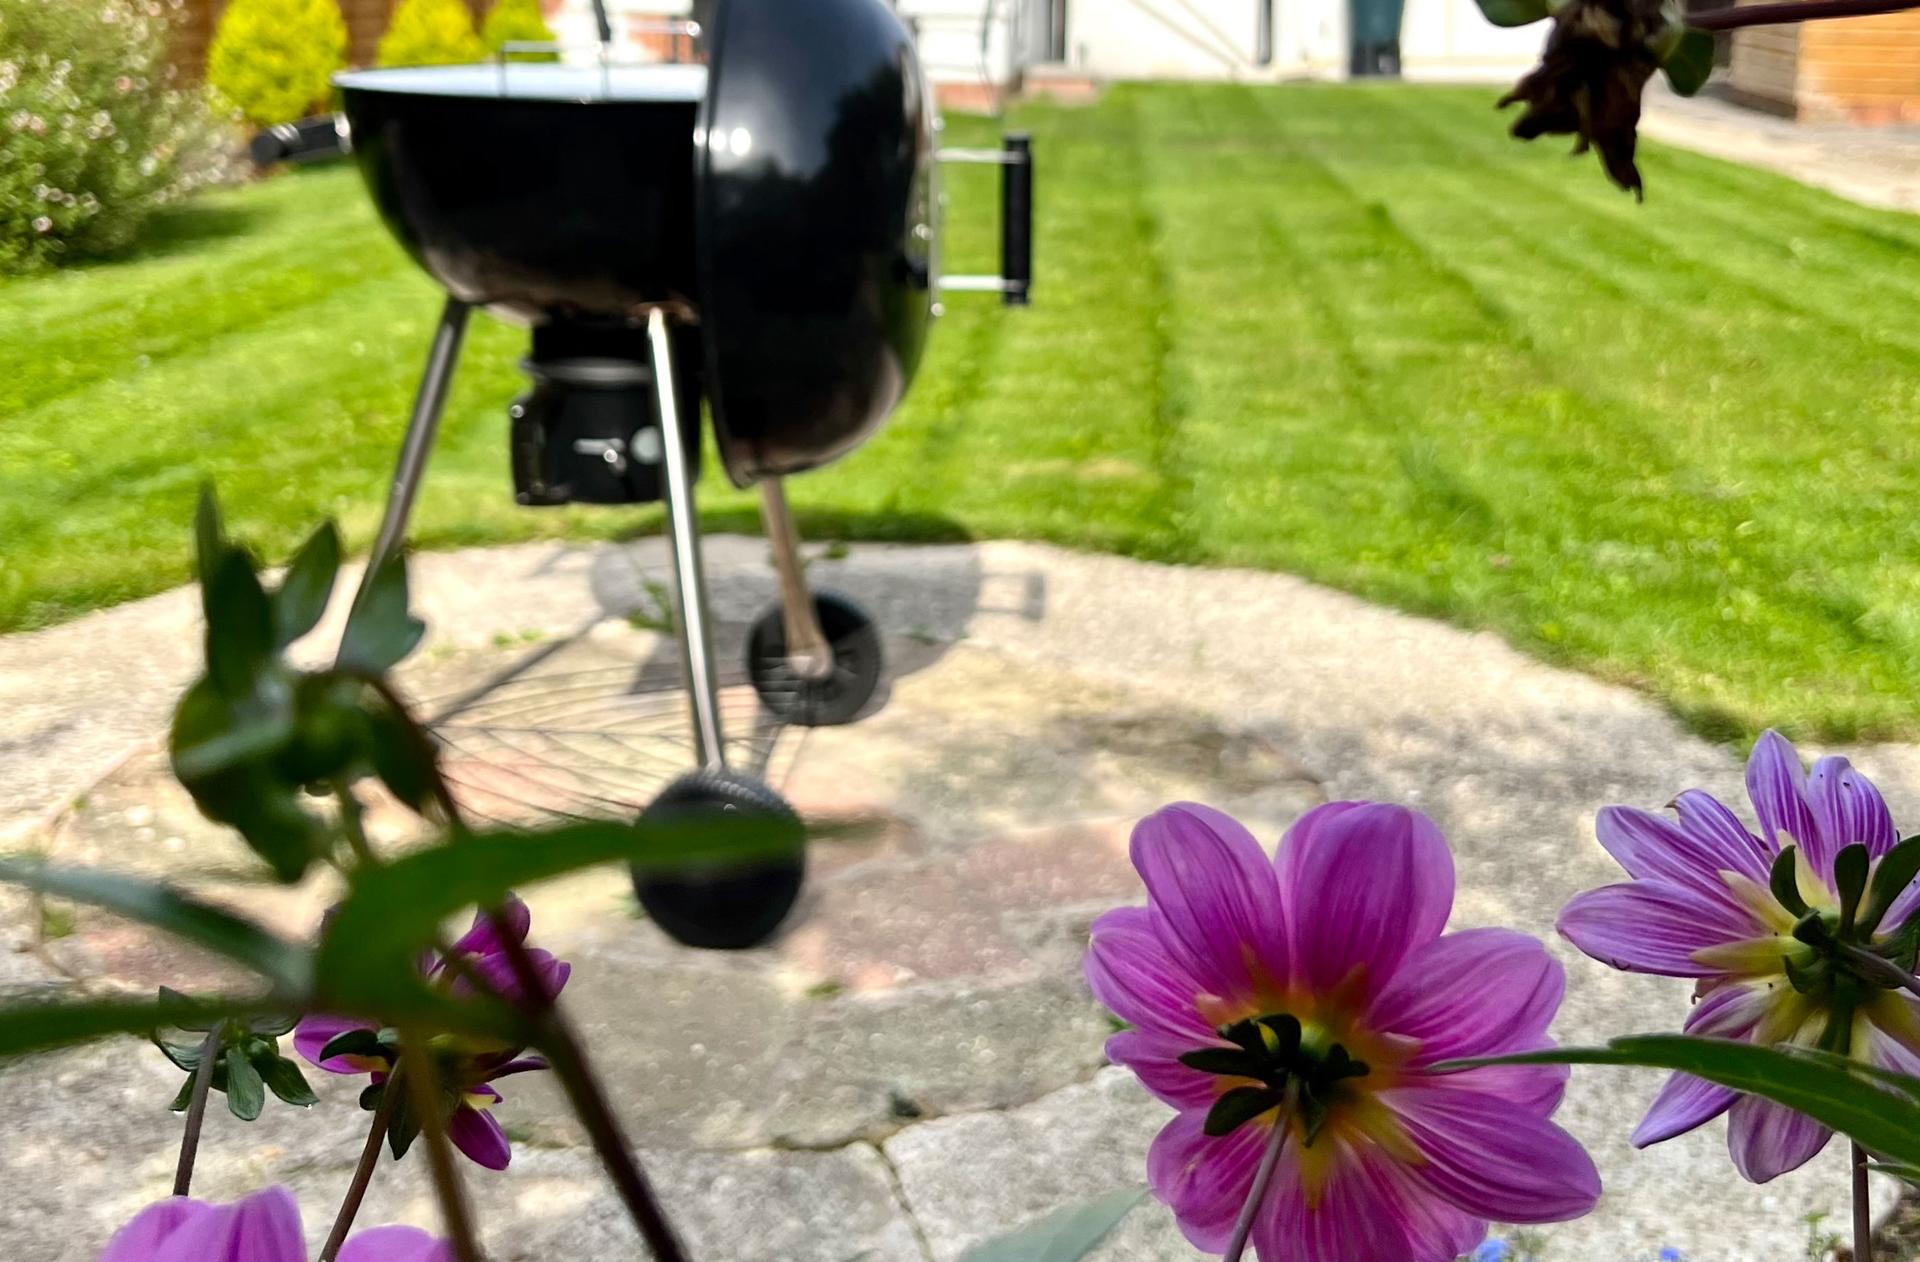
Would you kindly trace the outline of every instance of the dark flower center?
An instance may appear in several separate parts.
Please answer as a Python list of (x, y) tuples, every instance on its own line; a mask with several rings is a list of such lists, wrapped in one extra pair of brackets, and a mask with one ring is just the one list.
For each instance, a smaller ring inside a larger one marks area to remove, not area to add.
[(1255, 1085), (1233, 1087), (1222, 1094), (1209, 1112), (1204, 1128), (1209, 1136), (1225, 1136), (1245, 1123), (1284, 1104), (1291, 1097), (1296, 1114), (1303, 1120), (1304, 1142), (1311, 1145), (1347, 1081), (1367, 1076), (1370, 1066), (1352, 1056), (1340, 1043), (1305, 1037), (1300, 1020), (1280, 1012), (1223, 1025), (1217, 1033), (1235, 1046), (1199, 1048), (1180, 1057), (1181, 1063), (1196, 1070), (1229, 1078), (1252, 1080)]

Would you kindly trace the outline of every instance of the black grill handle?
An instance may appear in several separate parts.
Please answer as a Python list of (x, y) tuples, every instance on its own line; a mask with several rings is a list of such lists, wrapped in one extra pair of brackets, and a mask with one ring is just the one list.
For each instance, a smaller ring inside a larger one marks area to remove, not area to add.
[(1018, 132), (1005, 135), (1003, 145), (1006, 156), (1001, 181), (1002, 275), (1005, 285), (1003, 302), (1010, 306), (1030, 305), (1030, 292), (1033, 275), (1032, 258), (1034, 172), (1030, 133)]
[(301, 162), (341, 156), (351, 152), (350, 135), (344, 116), (326, 115), (268, 128), (258, 133), (249, 144), (248, 153), (255, 165), (263, 168), (283, 162)]
[(592, 0), (592, 6), (597, 26), (600, 43), (603, 49), (610, 49), (614, 39), (613, 30), (605, 0)]

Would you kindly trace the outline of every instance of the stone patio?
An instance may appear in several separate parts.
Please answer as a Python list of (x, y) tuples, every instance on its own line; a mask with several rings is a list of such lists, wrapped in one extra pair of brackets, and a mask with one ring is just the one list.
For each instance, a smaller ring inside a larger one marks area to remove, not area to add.
[[(1395, 798), (1433, 814), (1453, 842), (1460, 876), (1454, 926), (1505, 923), (1549, 938), (1572, 978), (1558, 1031), (1569, 1042), (1677, 1025), (1688, 1004), (1683, 984), (1610, 973), (1551, 936), (1563, 900), (1618, 873), (1590, 836), (1594, 810), (1611, 801), (1656, 805), (1694, 784), (1740, 801), (1739, 762), (1635, 694), (1530, 661), (1494, 638), (1392, 613), (1285, 576), (1157, 566), (1023, 545), (864, 548), (813, 565), (814, 580), (862, 600), (886, 630), (892, 671), (882, 708), (854, 726), (808, 733), (768, 727), (740, 685), (725, 698), (739, 759), (763, 769), (805, 813), (871, 822), (858, 841), (821, 844), (802, 911), (772, 948), (726, 957), (678, 949), (641, 917), (621, 873), (590, 873), (528, 891), (538, 940), (577, 965), (567, 997), (675, 1219), (701, 1262), (951, 1262), (971, 1243), (1064, 1204), (1143, 1181), (1143, 1151), (1168, 1112), (1101, 1059), (1109, 1022), (1083, 990), (1077, 964), (1091, 916), (1141, 894), (1124, 856), (1130, 823), (1167, 800), (1196, 797), (1238, 814), (1268, 840), (1309, 805), (1336, 797)], [(686, 758), (670, 645), (653, 629), (664, 547), (649, 541), (596, 547), (530, 546), (419, 557), (415, 590), (434, 633), (403, 679), (447, 737), (450, 774), (480, 812), (636, 810)], [(156, 738), (198, 655), (194, 596), (178, 592), (0, 643), (0, 844), (175, 878), (216, 898), (243, 898), (287, 933), (309, 933), (332, 892), (323, 884), (267, 891), (241, 884), (245, 852), (202, 820), (166, 777)], [(0, 1066), (0, 1100), (13, 1126), (0, 1155), (0, 1232), (7, 1262), (90, 1262), (113, 1227), (169, 1187), (179, 1122), (165, 1110), (180, 1075), (149, 1047), (129, 1040)], [(1837, 1152), (1763, 1189), (1732, 1181), (1720, 1124), (1639, 1155), (1625, 1141), (1657, 1078), (1592, 1070), (1577, 1074), (1560, 1118), (1596, 1153), (1608, 1191), (1596, 1215), (1548, 1233), (1553, 1262), (1631, 1262), (1675, 1245), (1693, 1262), (1775, 1262), (1800, 1256), (1808, 1212), (1843, 1212), (1845, 1176)], [(501, 1116), (520, 1144), (511, 1171), (469, 1181), (496, 1260), (645, 1256), (549, 1082), (513, 1079)], [(319, 1083), (326, 1100), (311, 1114), (274, 1105), (250, 1128), (212, 1112), (195, 1192), (221, 1199), (278, 1178), (299, 1191), (317, 1244), (358, 1152), (363, 1127), (348, 1084)], [(49, 941), (25, 899), (0, 891), (0, 988), (137, 988), (207, 979), (208, 963), (94, 912)], [(759, 540), (709, 541), (725, 661), (774, 592)], [(1193, 1258), (1162, 1208), (1145, 1202), (1097, 1253), (1105, 1261)], [(434, 1221), (420, 1161), (385, 1168), (361, 1222)], [(1920, 750), (1847, 749), (1909, 820), (1920, 810)], [(401, 813), (375, 805), (376, 835), (403, 841)]]

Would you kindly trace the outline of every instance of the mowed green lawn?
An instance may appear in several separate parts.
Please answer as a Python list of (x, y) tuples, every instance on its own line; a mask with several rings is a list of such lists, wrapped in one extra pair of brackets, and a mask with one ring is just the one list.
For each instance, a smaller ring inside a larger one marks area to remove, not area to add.
[[(1648, 689), (1708, 733), (1735, 738), (1770, 723), (1822, 737), (1920, 735), (1920, 219), (1869, 211), (1765, 174), (1651, 146), (1645, 207), (1611, 190), (1593, 162), (1507, 140), (1488, 90), (1402, 86), (1118, 88), (1095, 107), (1023, 106), (1041, 163), (1038, 302), (1025, 312), (956, 297), (910, 403), (879, 438), (836, 466), (793, 483), (812, 538), (1033, 538), (1172, 561), (1286, 569), (1392, 604), (1497, 631), (1529, 651)], [(281, 557), (316, 519), (335, 515), (362, 544), (372, 529), (438, 299), (381, 234), (348, 170), (303, 173), (204, 200), (169, 218), (144, 258), (0, 286), (0, 630), (39, 626), (187, 579), (190, 504), (202, 479), (217, 481), (238, 529)], [(651, 511), (517, 510), (508, 490), (504, 417), (525, 335), (481, 321), (420, 511), (420, 542), (437, 547), (553, 534), (614, 535), (652, 527)], [(955, 264), (985, 269), (992, 235), (989, 176), (966, 171), (956, 183)], [(752, 502), (707, 482), (713, 524), (750, 526)], [(960, 139), (985, 140), (988, 124), (956, 119)]]

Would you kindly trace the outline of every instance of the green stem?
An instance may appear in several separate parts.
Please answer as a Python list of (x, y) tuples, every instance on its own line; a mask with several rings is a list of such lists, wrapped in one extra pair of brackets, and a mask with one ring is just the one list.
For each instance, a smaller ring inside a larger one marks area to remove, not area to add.
[(401, 1097), (399, 1081), (403, 1075), (397, 1070), (389, 1076), (379, 1105), (375, 1112), (364, 1147), (345, 1198), (338, 1211), (328, 1238), (319, 1256), (319, 1262), (334, 1262), (357, 1215), (376, 1168), (380, 1150)]
[(217, 1024), (202, 1043), (193, 1081), (193, 1090), (188, 1107), (174, 1185), (174, 1195), (184, 1197), (189, 1193), (218, 1053), (221, 1048), (221, 1025)]
[(403, 1074), (412, 1091), (412, 1112), (417, 1115), (427, 1147), (429, 1165), (444, 1222), (458, 1262), (482, 1262), (482, 1255), (475, 1238), (473, 1222), (445, 1128), (440, 1087), (430, 1059), (424, 1053), (418, 1029), (402, 1029), (400, 1034)]
[(1255, 1177), (1246, 1202), (1242, 1209), (1221, 1262), (1240, 1262), (1259, 1210), (1264, 1201), (1286, 1143), (1297, 1098), (1297, 1082), (1290, 1079), (1273, 1128), (1273, 1135)]

